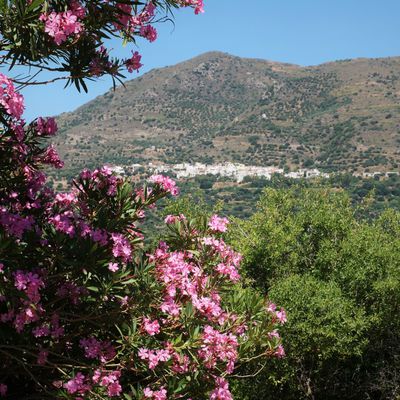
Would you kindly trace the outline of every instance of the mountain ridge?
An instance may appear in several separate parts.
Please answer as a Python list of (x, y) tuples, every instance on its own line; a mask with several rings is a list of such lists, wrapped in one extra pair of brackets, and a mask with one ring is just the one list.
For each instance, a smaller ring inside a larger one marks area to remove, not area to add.
[(306, 66), (249, 58), (243, 58), (220, 52), (209, 52), (174, 65), (152, 70), (89, 102), (72, 112), (64, 113), (57, 117), (61, 132), (57, 142), (60, 153), (66, 160), (67, 170), (106, 163), (123, 164), (154, 162), (203, 162), (208, 163), (230, 161), (253, 165), (276, 165), (292, 169), (314, 165), (326, 171), (364, 171), (369, 169), (396, 170), (400, 161), (400, 57), (342, 60), (311, 66)]

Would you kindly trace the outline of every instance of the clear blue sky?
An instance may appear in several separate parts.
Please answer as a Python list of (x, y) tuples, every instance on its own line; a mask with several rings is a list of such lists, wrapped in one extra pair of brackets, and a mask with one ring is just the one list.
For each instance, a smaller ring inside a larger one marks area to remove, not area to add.
[[(208, 51), (217, 50), (227, 52), (234, 55), (294, 63), (302, 65), (313, 65), (334, 60), (361, 57), (375, 57), (400, 56), (400, 0), (209, 0), (205, 0), (206, 14), (194, 16), (190, 10), (176, 11), (174, 28), (170, 23), (158, 26), (159, 39), (153, 43), (138, 40), (139, 51), (142, 55), (144, 66), (141, 73), (157, 67), (174, 64)], [(25, 115), (28, 120), (40, 115), (55, 115), (64, 111), (70, 111), (111, 88), (111, 80), (104, 77), (101, 81), (89, 84), (89, 94), (78, 94), (73, 87), (63, 90), (63, 84), (54, 84), (50, 86), (24, 89), (27, 106)], [(116, 54), (123, 55), (129, 52), (129, 48), (122, 49), (115, 43)], [(132, 74), (129, 79), (138, 75)]]

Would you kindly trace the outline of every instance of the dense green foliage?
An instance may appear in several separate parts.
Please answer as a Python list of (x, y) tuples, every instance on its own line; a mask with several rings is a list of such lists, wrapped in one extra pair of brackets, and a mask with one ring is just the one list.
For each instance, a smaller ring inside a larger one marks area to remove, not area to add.
[(238, 221), (231, 240), (244, 254), (244, 271), (258, 289), (269, 294), (271, 300), (284, 306), (288, 313), (288, 323), (283, 330), (287, 355), (285, 362), (279, 365), (271, 364), (249, 383), (239, 385), (237, 389), (243, 398), (294, 399), (310, 398), (325, 399), (364, 399), (368, 398), (387, 399), (398, 399), (400, 395), (400, 229), (400, 213), (388, 209), (373, 221), (361, 219), (362, 210), (353, 207), (348, 195), (343, 192), (324, 189), (294, 189), (282, 190), (266, 189), (258, 206), (258, 210), (248, 221)]
[(216, 201), (220, 201), (220, 210), (226, 214), (241, 218), (250, 217), (256, 210), (256, 202), (266, 187), (274, 189), (287, 189), (295, 187), (312, 188), (331, 188), (339, 190), (345, 189), (354, 205), (363, 205), (363, 214), (372, 217), (376, 216), (388, 207), (400, 211), (400, 177), (395, 175), (388, 178), (379, 177), (371, 178), (354, 177), (349, 174), (339, 174), (326, 179), (292, 179), (277, 175), (270, 180), (263, 178), (246, 178), (241, 184), (210, 175), (193, 178), (180, 183), (180, 187), (183, 194), (187, 194), (194, 199), (202, 198), (211, 209)]

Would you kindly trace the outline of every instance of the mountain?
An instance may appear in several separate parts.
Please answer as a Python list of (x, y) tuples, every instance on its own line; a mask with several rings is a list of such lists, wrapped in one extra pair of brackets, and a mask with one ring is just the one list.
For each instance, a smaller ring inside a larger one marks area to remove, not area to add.
[(60, 130), (56, 145), (66, 164), (67, 172), (89, 166), (112, 163), (121, 165), (154, 162), (171, 163), (200, 161), (208, 164), (226, 161), (239, 162), (250, 165), (281, 165), (292, 169), (315, 166), (326, 171), (381, 171), (398, 170), (400, 161), (400, 57), (345, 60), (307, 67), (255, 59), (245, 59), (218, 52), (210, 52), (174, 66), (153, 70), (99, 97), (70, 113), (62, 114), (57, 118)]

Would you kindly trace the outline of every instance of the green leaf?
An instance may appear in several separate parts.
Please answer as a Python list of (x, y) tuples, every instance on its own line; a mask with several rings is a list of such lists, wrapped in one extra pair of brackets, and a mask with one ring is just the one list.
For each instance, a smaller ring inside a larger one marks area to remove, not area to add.
[(27, 11), (27, 12), (31, 12), (32, 11), (36, 8), (40, 6), (40, 5), (44, 3), (44, 0), (33, 0), (31, 4), (28, 6)]
[(95, 292), (99, 292), (99, 288), (98, 287), (90, 286), (86, 288), (89, 290)]

